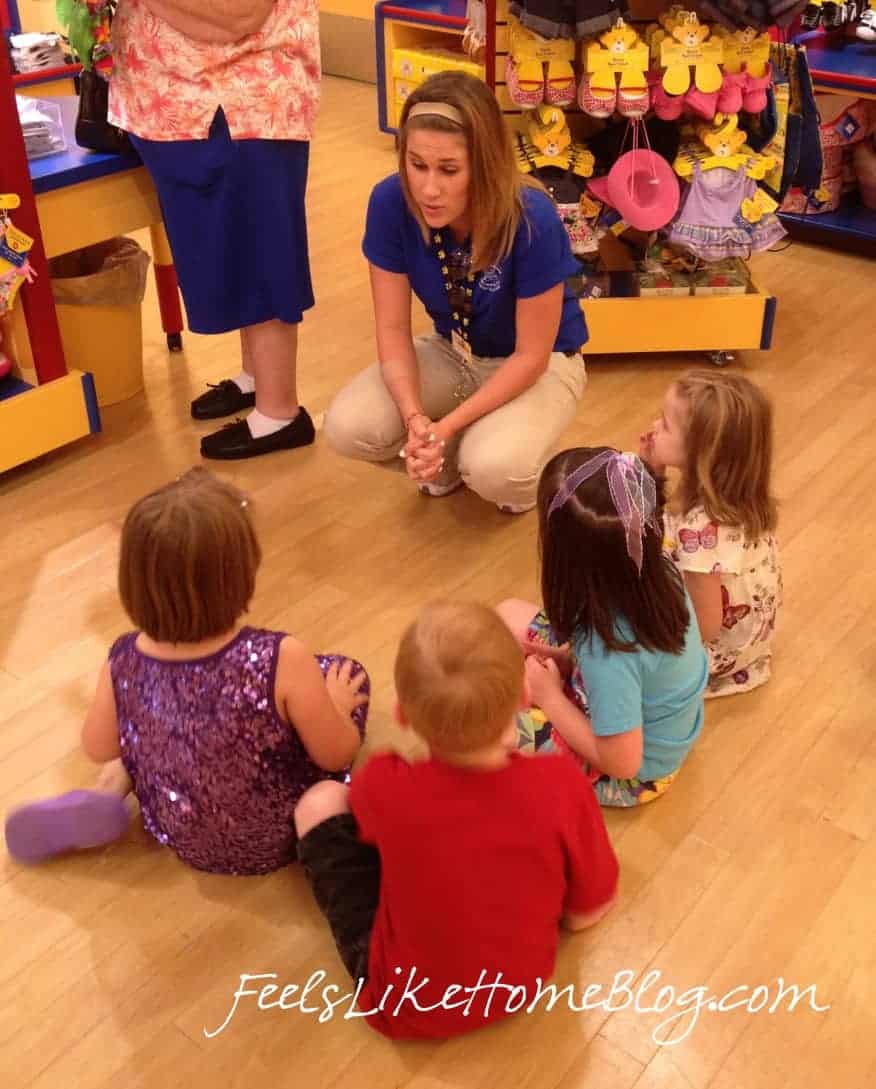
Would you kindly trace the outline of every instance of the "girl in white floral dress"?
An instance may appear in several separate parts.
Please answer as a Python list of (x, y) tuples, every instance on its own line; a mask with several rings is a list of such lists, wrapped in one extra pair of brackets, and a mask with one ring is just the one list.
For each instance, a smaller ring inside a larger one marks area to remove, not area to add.
[(674, 467), (682, 474), (665, 514), (665, 545), (683, 574), (709, 656), (710, 674), (706, 696), (722, 696), (750, 690), (769, 680), (776, 614), (782, 598), (781, 568), (776, 538), (777, 504), (770, 492), (772, 448), (772, 406), (762, 390), (741, 375), (715, 371), (693, 371), (684, 375), (668, 389), (660, 416), (641, 438), (641, 455), (656, 473)]

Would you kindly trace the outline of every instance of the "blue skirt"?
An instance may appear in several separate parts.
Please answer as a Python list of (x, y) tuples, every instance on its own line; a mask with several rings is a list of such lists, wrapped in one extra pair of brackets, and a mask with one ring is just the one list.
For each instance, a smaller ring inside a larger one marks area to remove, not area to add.
[(314, 305), (310, 273), (305, 212), (309, 144), (304, 141), (272, 140), (232, 140), (222, 108), (218, 109), (207, 139), (162, 142), (131, 137), (157, 189), (191, 331), (213, 335), (276, 319), (295, 325), (302, 320), (302, 312)]

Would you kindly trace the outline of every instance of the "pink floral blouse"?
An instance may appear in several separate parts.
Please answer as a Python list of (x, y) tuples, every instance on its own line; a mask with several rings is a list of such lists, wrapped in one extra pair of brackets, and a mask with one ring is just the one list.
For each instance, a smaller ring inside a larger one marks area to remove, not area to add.
[(142, 138), (159, 141), (206, 139), (216, 110), (222, 106), (233, 139), (310, 140), (319, 100), (320, 65), (317, 0), (277, 0), (262, 30), (231, 45), (203, 44), (186, 37), (152, 14), (143, 0), (121, 0), (113, 27), (114, 67), (110, 91), (109, 121)]

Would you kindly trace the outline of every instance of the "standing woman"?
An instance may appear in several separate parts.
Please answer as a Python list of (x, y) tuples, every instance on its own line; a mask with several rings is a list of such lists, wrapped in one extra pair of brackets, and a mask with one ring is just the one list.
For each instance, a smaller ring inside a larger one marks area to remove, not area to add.
[[(428, 79), (405, 101), (399, 131), (399, 171), (375, 186), (369, 203), (363, 249), (370, 266), (379, 362), (361, 373), (337, 395), (326, 415), (325, 430), (329, 442), (345, 456), (383, 462), (403, 454), (409, 476), (429, 495), (444, 495), (464, 484), (503, 510), (518, 513), (534, 507), (539, 474), (561, 434), (573, 417), (587, 377), (580, 351), (588, 336), (580, 308), (565, 280), (579, 271), (558, 213), (548, 195), (518, 171), (505, 123), (493, 94), (483, 82), (460, 72), (443, 72)], [(434, 322), (434, 334), (413, 338), (411, 328), (411, 292), (420, 299)]]
[(298, 402), (296, 384), (297, 334), (303, 311), (313, 306), (304, 205), (310, 140), (319, 98), (320, 71), (317, 0), (119, 0), (113, 27), (114, 68), (111, 82), (109, 120), (130, 133), (158, 191), (191, 330), (211, 335), (240, 329), (242, 368), (236, 378), (224, 380), (191, 403), (193, 418), (211, 420), (255, 406), (249, 416), (201, 439), (201, 455), (210, 458), (244, 458), (312, 443), (315, 431), (308, 413)]

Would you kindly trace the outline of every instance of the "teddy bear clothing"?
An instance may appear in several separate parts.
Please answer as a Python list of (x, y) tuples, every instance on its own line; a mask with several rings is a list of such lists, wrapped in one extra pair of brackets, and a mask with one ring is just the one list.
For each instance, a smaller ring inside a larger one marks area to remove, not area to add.
[(758, 184), (743, 171), (717, 167), (704, 171), (695, 162), (692, 177), (678, 215), (670, 229), (669, 242), (689, 250), (707, 263), (730, 257), (747, 257), (752, 253), (766, 249), (786, 235), (785, 231), (775, 214), (767, 213), (756, 223), (749, 222), (742, 214), (743, 202), (752, 200)]
[(711, 520), (701, 506), (682, 516), (666, 512), (664, 516), (665, 541), (674, 561), (681, 572), (720, 573), (723, 614), (721, 634), (706, 646), (709, 658), (709, 678), (706, 697), (722, 696), (750, 690), (766, 682), (770, 675), (772, 638), (778, 609), (782, 599), (782, 579), (778, 543), (771, 533), (753, 542), (746, 541), (741, 527), (720, 525)]
[(619, 18), (625, 18), (629, 11), (627, 0), (511, 0), (509, 11), (524, 26), (546, 39), (565, 38), (583, 38), (600, 33), (615, 24)]

